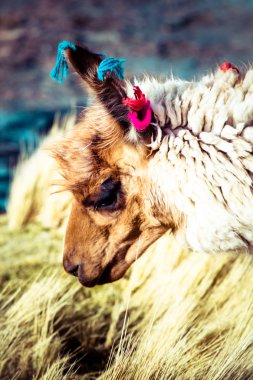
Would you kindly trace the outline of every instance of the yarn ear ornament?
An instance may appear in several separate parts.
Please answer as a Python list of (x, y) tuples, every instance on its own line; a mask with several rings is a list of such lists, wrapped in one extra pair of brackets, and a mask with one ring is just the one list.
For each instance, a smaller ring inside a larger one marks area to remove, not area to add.
[[(67, 60), (65, 56), (65, 50), (69, 48), (75, 51), (77, 47), (72, 43), (67, 41), (63, 41), (59, 43), (57, 53), (56, 62), (54, 67), (50, 73), (50, 77), (62, 85), (63, 79), (67, 77), (68, 69), (68, 64)], [(102, 60), (97, 70), (98, 78), (101, 81), (103, 81), (107, 72), (114, 73), (115, 77), (119, 78), (120, 80), (124, 80), (124, 69), (122, 65), (126, 60), (124, 59), (120, 59), (109, 57)], [(100, 57), (104, 57), (107, 55), (104, 53), (94, 53)]]
[(135, 112), (129, 113), (128, 112), (128, 117), (133, 124), (136, 130), (140, 131), (144, 131), (149, 125), (151, 121), (152, 117), (152, 111), (150, 103), (150, 101), (146, 99), (145, 95), (144, 95), (138, 85), (133, 87), (135, 100), (128, 97), (127, 98), (122, 100), (122, 103), (128, 106)]
[(238, 75), (239, 73), (239, 69), (235, 66), (229, 62), (226, 62), (222, 63), (219, 67), (219, 69), (225, 73), (230, 69), (237, 71)]
[(63, 41), (59, 43), (58, 48), (56, 62), (54, 67), (51, 71), (49, 76), (60, 84), (62, 84), (63, 80), (63, 79), (67, 77), (68, 69), (68, 64), (64, 53), (66, 49), (70, 48), (71, 49), (75, 51), (76, 50), (76, 46), (72, 43), (67, 41)]
[(103, 81), (107, 72), (109, 71), (111, 75), (113, 72), (115, 76), (116, 77), (121, 80), (124, 80), (124, 69), (122, 65), (127, 60), (125, 59), (119, 59), (111, 57), (106, 57), (100, 64), (97, 70), (98, 76), (99, 81)]

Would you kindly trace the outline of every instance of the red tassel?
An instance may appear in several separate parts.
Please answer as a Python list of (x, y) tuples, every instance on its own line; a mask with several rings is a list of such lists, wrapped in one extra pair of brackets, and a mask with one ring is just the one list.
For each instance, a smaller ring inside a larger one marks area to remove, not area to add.
[(233, 65), (229, 62), (225, 62), (219, 66), (220, 70), (221, 70), (225, 73), (226, 72), (230, 69), (236, 70), (239, 75), (239, 69), (235, 66)]
[(138, 85), (133, 87), (135, 99), (132, 99), (128, 97), (126, 99), (122, 100), (122, 103), (128, 106), (133, 110), (135, 111), (139, 111), (143, 108), (146, 103), (146, 100), (145, 95), (144, 95)]

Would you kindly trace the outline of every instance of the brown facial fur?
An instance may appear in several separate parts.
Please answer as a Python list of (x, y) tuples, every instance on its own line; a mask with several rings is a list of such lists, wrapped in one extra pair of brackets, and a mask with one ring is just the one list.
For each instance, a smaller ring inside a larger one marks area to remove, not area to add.
[[(85, 121), (79, 124), (66, 140), (54, 147), (53, 153), (59, 164), (65, 181), (64, 186), (73, 192), (74, 199), (66, 233), (64, 252), (64, 266), (67, 271), (74, 272), (71, 268), (76, 268), (76, 274), (82, 284), (89, 286), (117, 280), (124, 274), (131, 264), (143, 253), (146, 248), (166, 230), (165, 226), (152, 216), (152, 210), (146, 206), (145, 195), (141, 179), (146, 169), (147, 159), (147, 153), (145, 147), (136, 147), (126, 143), (121, 128), (113, 118), (104, 110), (100, 107), (90, 107), (86, 114)], [(91, 206), (85, 206), (87, 200), (99, 193), (100, 185), (110, 177), (121, 182), (121, 194), (117, 211), (109, 211), (105, 209), (96, 210)]]

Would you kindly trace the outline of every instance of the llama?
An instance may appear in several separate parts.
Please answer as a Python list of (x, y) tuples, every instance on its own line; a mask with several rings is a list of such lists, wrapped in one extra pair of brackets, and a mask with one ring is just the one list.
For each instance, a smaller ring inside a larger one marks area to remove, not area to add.
[[(134, 261), (154, 242), (168, 230), (183, 244), (191, 250), (210, 253), (231, 252), (251, 252), (253, 243), (253, 199), (252, 194), (253, 160), (252, 156), (253, 140), (253, 68), (247, 68), (244, 72), (225, 62), (215, 72), (205, 76), (197, 82), (171, 78), (161, 82), (154, 78), (146, 77), (140, 80), (135, 79), (135, 88), (130, 81), (121, 80), (112, 72), (107, 72), (102, 82), (96, 74), (103, 57), (77, 45), (75, 50), (67, 48), (65, 52), (67, 60), (86, 85), (93, 100), (93, 105), (89, 106), (74, 129), (65, 139), (53, 147), (52, 152), (59, 165), (64, 181), (65, 188), (73, 193), (73, 202), (65, 237), (63, 265), (67, 272), (78, 277), (81, 284), (89, 287), (117, 280), (122, 277)], [(134, 118), (142, 122), (148, 113), (142, 109), (133, 111), (131, 100), (135, 96), (137, 101), (142, 95), (152, 111), (147, 126), (136, 125)]]

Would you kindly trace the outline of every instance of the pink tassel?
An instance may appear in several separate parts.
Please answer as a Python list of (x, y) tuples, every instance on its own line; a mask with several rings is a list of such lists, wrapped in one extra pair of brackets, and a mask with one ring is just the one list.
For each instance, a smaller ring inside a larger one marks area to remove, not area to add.
[(142, 120), (139, 117), (137, 112), (130, 113), (128, 114), (128, 118), (130, 119), (134, 126), (137, 130), (142, 131), (146, 129), (149, 125), (151, 121), (152, 117), (152, 112), (150, 104), (150, 101), (147, 101), (145, 105), (142, 110), (144, 116)]

